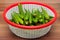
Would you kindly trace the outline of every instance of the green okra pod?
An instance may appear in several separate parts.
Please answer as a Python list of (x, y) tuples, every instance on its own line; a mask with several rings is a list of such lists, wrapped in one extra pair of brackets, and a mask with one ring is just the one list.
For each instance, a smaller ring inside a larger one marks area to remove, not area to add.
[(46, 19), (49, 19), (49, 16), (46, 10), (44, 10), (41, 6), (42, 12), (43, 14)]
[(24, 13), (23, 9), (22, 4), (18, 4), (18, 8), (20, 17), (23, 18), (24, 18)]
[(26, 12), (24, 16), (24, 20), (28, 20), (29, 18), (29, 13), (31, 13), (27, 10), (25, 10)]
[(27, 25), (30, 23), (28, 21), (24, 21), (26, 26)]
[(45, 21), (44, 16), (41, 12), (42, 17), (41, 15), (41, 18), (39, 18), (39, 22), (43, 23), (44, 25)]
[(39, 22), (43, 24), (45, 23), (45, 20), (43, 19), (39, 19)]
[(14, 19), (12, 19), (9, 21), (15, 22)]
[(30, 25), (32, 22), (32, 18), (33, 18), (31, 13), (29, 13), (29, 21)]
[(37, 13), (36, 15), (36, 9), (33, 11), (32, 9), (32, 13), (33, 17), (36, 17)]
[(38, 22), (38, 19), (37, 18), (33, 18), (33, 22), (36, 23)]
[(19, 22), (16, 18), (14, 14), (15, 13), (10, 14), (12, 15), (12, 21), (18, 24), (19, 24)]
[(14, 12), (14, 15), (19, 22), (20, 24), (24, 24), (23, 20), (20, 18), (16, 12)]
[(23, 11), (22, 4), (18, 4), (18, 9), (20, 14), (22, 14)]
[(42, 18), (42, 17), (41, 13), (42, 14), (37, 8), (37, 16), (38, 18)]
[(54, 17), (52, 16), (48, 16), (50, 17), (49, 20), (49, 21)]
[(49, 20), (45, 20), (45, 23), (49, 22), (47, 21)]

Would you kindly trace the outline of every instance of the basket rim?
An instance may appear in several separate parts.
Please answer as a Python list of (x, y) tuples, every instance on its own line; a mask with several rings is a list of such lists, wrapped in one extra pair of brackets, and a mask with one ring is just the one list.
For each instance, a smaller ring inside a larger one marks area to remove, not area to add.
[(3, 15), (4, 20), (9, 24), (15, 27), (25, 29), (38, 29), (47, 27), (55, 22), (57, 18), (57, 13), (54, 8), (53, 8), (50, 6), (49, 5), (38, 2), (19, 2), (19, 3), (24, 4), (35, 4), (44, 6), (48, 8), (53, 12), (55, 17), (49, 22), (45, 24), (34, 26), (26, 26), (18, 24), (16, 24), (7, 19), (6, 16), (7, 11), (11, 8), (18, 5), (18, 3), (16, 3), (13, 4), (9, 6), (4, 10)]

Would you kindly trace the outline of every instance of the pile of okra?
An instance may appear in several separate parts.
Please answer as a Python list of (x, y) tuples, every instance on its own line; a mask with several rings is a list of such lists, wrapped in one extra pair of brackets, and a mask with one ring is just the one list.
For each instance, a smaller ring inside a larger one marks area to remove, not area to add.
[[(10, 19), (13, 22), (17, 24), (20, 24), (20, 25), (28, 25), (28, 26), (33, 26), (33, 25), (42, 25), (42, 24), (48, 23), (49, 21), (51, 21), (52, 18), (54, 17), (49, 15), (45, 9), (42, 6), (41, 9), (42, 11), (40, 12), (39, 9), (35, 9), (35, 10), (33, 9), (31, 13), (30, 10), (24, 9), (24, 11), (23, 10), (22, 4), (18, 4), (18, 10), (20, 11), (18, 13), (14, 11), (11, 13), (12, 19)], [(24, 12), (25, 11), (25, 12)]]

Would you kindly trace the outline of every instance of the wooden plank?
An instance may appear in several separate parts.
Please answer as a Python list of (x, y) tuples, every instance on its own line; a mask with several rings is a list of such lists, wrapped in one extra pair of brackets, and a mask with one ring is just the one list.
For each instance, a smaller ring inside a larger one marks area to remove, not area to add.
[(13, 3), (25, 1), (27, 2), (28, 1), (36, 2), (47, 3), (60, 3), (60, 0), (3, 0), (5, 1), (1, 0), (0, 1), (0, 3)]
[[(3, 14), (3, 11), (6, 7), (13, 3), (8, 3), (8, 4), (7, 3), (0, 3), (0, 40), (29, 40), (29, 39), (20, 38), (20, 37), (18, 37), (12, 33), (9, 29), (9, 28), (6, 22), (4, 20), (2, 15)], [(54, 8), (54, 9), (56, 9), (57, 12), (58, 14), (57, 14), (58, 16), (57, 16), (57, 19), (56, 22), (53, 24), (53, 27), (51, 28), (50, 32), (44, 36), (40, 38), (37, 38), (37, 39), (31, 39), (31, 40), (60, 40), (60, 3), (46, 3)], [(3, 9), (2, 8), (3, 8)], [(1, 10), (2, 9), (2, 10)]]
[[(46, 4), (51, 6), (56, 10), (58, 11), (56, 12), (60, 12), (59, 9), (60, 11), (60, 3), (47, 3)], [(14, 3), (7, 3), (9, 4), (5, 3), (0, 3), (0, 11), (3, 11), (4, 9), (12, 4)]]

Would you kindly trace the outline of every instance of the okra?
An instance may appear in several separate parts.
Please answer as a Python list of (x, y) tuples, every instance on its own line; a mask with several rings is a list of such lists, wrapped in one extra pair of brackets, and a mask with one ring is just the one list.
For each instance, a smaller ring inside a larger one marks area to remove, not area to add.
[(21, 18), (24, 18), (24, 12), (22, 6), (22, 4), (18, 4), (19, 13)]
[(27, 25), (28, 25), (29, 22), (28, 21), (24, 21), (26, 26)]
[(39, 19), (39, 22), (43, 24), (45, 23), (45, 20), (43, 19)]
[(36, 23), (38, 22), (38, 19), (37, 18), (33, 18), (33, 22)]
[(44, 10), (41, 6), (42, 11), (41, 13), (39, 9), (36, 9), (32, 10), (32, 12), (30, 12), (30, 10), (25, 9), (23, 10), (22, 4), (18, 4), (18, 7), (19, 13), (14, 12), (11, 14), (12, 18), (11, 21), (17, 24), (30, 25), (31, 26), (39, 24), (37, 25), (39, 25), (49, 22), (53, 17), (54, 16), (49, 16), (46, 10)]
[(32, 9), (32, 13), (33, 17), (36, 17), (37, 13), (36, 15), (36, 9), (33, 11)]
[(39, 18), (39, 22), (43, 23), (44, 25), (45, 21), (44, 16), (41, 12), (41, 18)]
[(43, 14), (46, 19), (49, 19), (49, 16), (46, 10), (44, 10), (41, 6), (42, 12)]
[(22, 4), (18, 4), (18, 9), (20, 14), (22, 14), (23, 11)]
[(36, 18), (37, 16), (37, 19), (41, 18), (41, 12), (37, 9), (36, 11), (35, 9), (35, 13), (34, 11)]
[(47, 21), (49, 20), (45, 20), (45, 23), (49, 22)]
[(41, 13), (42, 14), (37, 8), (37, 16), (38, 18), (42, 18), (42, 17)]
[(32, 17), (33, 19), (32, 14), (33, 13), (29, 13), (29, 22), (31, 25), (32, 22)]
[(28, 20), (29, 18), (29, 13), (31, 13), (27, 10), (25, 10), (26, 12), (24, 16), (24, 20)]
[(49, 21), (54, 17), (52, 16), (48, 16), (50, 17), (49, 20)]
[(16, 18), (14, 14), (15, 13), (10, 14), (12, 15), (12, 20), (15, 20), (13, 22), (17, 23), (18, 25), (19, 23), (19, 22)]
[(12, 19), (9, 21), (15, 22), (14, 19)]
[(43, 22), (43, 19), (39, 19), (40, 22)]
[(24, 24), (23, 20), (18, 16), (16, 12), (14, 12), (14, 15), (19, 22), (20, 24)]

